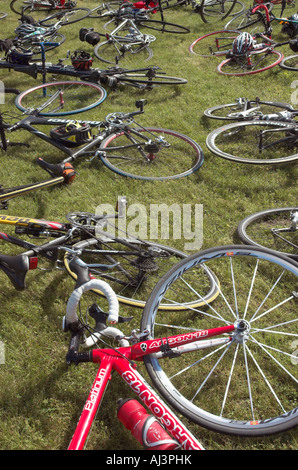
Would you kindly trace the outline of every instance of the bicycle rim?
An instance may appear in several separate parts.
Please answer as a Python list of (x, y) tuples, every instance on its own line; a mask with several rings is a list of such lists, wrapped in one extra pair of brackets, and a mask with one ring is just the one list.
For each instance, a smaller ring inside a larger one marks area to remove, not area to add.
[[(149, 327), (153, 338), (162, 338), (179, 334), (233, 324), (237, 327), (231, 336), (215, 337), (205, 345), (207, 349), (193, 349), (186, 355), (187, 345), (176, 349), (177, 357), (165, 360), (154, 355), (145, 356), (144, 361), (150, 377), (160, 393), (177, 410), (193, 422), (217, 432), (243, 436), (264, 436), (284, 431), (298, 425), (297, 390), (297, 360), (294, 341), (297, 336), (297, 310), (294, 292), (297, 287), (298, 265), (286, 257), (281, 257), (268, 250), (241, 245), (233, 246), (212, 248), (195, 254), (180, 262), (156, 285), (146, 304), (141, 323), (141, 330)], [(214, 301), (204, 308), (190, 309), (182, 315), (172, 315), (168, 312), (159, 313), (158, 306), (170, 292), (179, 291), (179, 282), (199, 296), (204, 293), (204, 288), (196, 280), (196, 271), (202, 265), (211, 269), (220, 281), (220, 292)], [(204, 344), (204, 338), (197, 345)]]
[[(262, 13), (257, 11), (253, 16), (250, 9), (235, 16), (226, 23), (225, 28), (226, 30), (235, 29), (239, 31), (245, 30), (247, 32), (254, 33), (261, 32), (263, 33), (265, 29), (265, 26)], [(268, 10), (271, 11), (271, 9)]]
[(287, 70), (294, 71), (298, 71), (298, 55), (296, 54), (297, 55), (293, 55), (286, 57), (284, 57), (282, 61), (279, 63), (280, 67), (281, 67)]
[(220, 74), (230, 76), (238, 76), (251, 75), (269, 70), (279, 64), (282, 60), (283, 54), (278, 51), (273, 50), (268, 53), (255, 54), (251, 54), (249, 64), (247, 57), (235, 59), (227, 59), (222, 62), (218, 65), (217, 70)]
[[(80, 259), (88, 263), (104, 264), (109, 266), (118, 265), (107, 269), (98, 267), (90, 268), (91, 274), (108, 282), (114, 290), (120, 303), (135, 307), (144, 308), (148, 297), (153, 288), (161, 277), (173, 266), (188, 256), (184, 253), (171, 247), (156, 243), (132, 240), (127, 239), (136, 250), (113, 239), (107, 240), (102, 240), (93, 238), (75, 244), (73, 248), (81, 250)], [(187, 304), (194, 308), (212, 301), (216, 296), (218, 292), (217, 285), (218, 281), (210, 271), (206, 270), (204, 273), (205, 282), (209, 283), (204, 300), (199, 299), (194, 295)], [(78, 278), (69, 265), (72, 255), (66, 252), (64, 259), (64, 264), (68, 273), (74, 279)], [(173, 307), (168, 301), (160, 303), (159, 309), (164, 310), (184, 310), (185, 306), (178, 305)], [(155, 250), (156, 257), (151, 257), (147, 255), (152, 249)], [(104, 295), (101, 291), (97, 290), (93, 292), (102, 296)]]
[(250, 109), (257, 108), (251, 116), (253, 117), (257, 117), (261, 114), (269, 114), (276, 113), (280, 112), (284, 110), (293, 110), (292, 106), (286, 103), (278, 102), (261, 101), (250, 100), (244, 105), (241, 101), (233, 103), (220, 105), (215, 106), (204, 111), (204, 115), (209, 118), (221, 120), (226, 120), (231, 121), (235, 120), (239, 121), (248, 119), (237, 116), (237, 113), (241, 113), (246, 109)]
[(181, 25), (170, 23), (164, 21), (152, 20), (139, 20), (141, 21), (137, 21), (138, 26), (163, 32), (167, 33), (180, 34), (185, 34), (190, 32), (190, 29)]
[(50, 26), (54, 25), (57, 21), (61, 20), (60, 24), (64, 26), (68, 25), (73, 24), (82, 20), (89, 16), (91, 10), (87, 8), (73, 8), (75, 9), (62, 10), (39, 21), (39, 23), (44, 26)]
[(205, 23), (217, 22), (226, 18), (234, 9), (236, 4), (236, 0), (226, 0), (222, 1), (214, 0), (202, 0), (201, 6), (200, 8), (200, 12), (202, 19)]
[(296, 146), (296, 139), (294, 135), (290, 143), (288, 139), (289, 133), (293, 132), (293, 127), (285, 123), (260, 121), (246, 121), (237, 123), (228, 124), (212, 131), (207, 137), (206, 144), (210, 151), (225, 159), (240, 163), (266, 165), (271, 165), (297, 162), (298, 156)]
[(93, 9), (91, 9), (91, 12), (89, 16), (91, 18), (100, 18), (104, 16), (108, 16), (108, 12), (116, 11), (123, 5), (123, 1), (113, 1), (108, 3), (104, 3)]
[(35, 87), (25, 91), (18, 95), (15, 101), (16, 107), (22, 111), (27, 113), (39, 107), (48, 101), (55, 92), (61, 90), (63, 103), (61, 106), (60, 96), (38, 113), (42, 116), (59, 116), (70, 115), (86, 111), (100, 105), (106, 98), (106, 91), (99, 85), (87, 82), (69, 81), (55, 82), (49, 83)]
[(146, 74), (147, 73), (127, 73), (123, 72), (116, 78), (121, 82), (134, 83), (136, 84), (152, 86), (167, 85), (177, 85), (186, 84), (187, 80), (185, 79), (163, 75), (156, 74), (150, 78), (150, 72)]
[[(103, 163), (111, 170), (123, 176), (144, 180), (168, 180), (175, 179), (190, 175), (199, 169), (203, 163), (204, 159), (203, 151), (197, 143), (188, 137), (177, 132), (165, 129), (157, 128), (136, 129), (141, 135), (138, 136), (130, 131), (111, 135), (102, 142), (100, 149), (103, 151), (100, 157)], [(165, 141), (160, 147), (157, 143), (162, 141)]]
[(229, 51), (232, 47), (233, 42), (235, 38), (239, 35), (239, 31), (226, 30), (222, 30), (209, 33), (197, 39), (190, 44), (189, 51), (192, 53), (198, 55), (202, 57), (218, 57), (225, 56)]
[[(58, 43), (55, 45), (50, 45), (52, 46), (44, 45), (44, 47), (45, 52), (47, 52), (54, 49), (58, 47), (64, 43), (66, 38), (63, 34), (59, 33), (54, 33), (51, 38), (46, 38), (46, 41), (54, 43)], [(26, 40), (22, 41), (21, 46), (26, 49), (31, 51), (34, 55), (40, 55), (41, 53), (41, 47), (40, 45), (36, 45), (29, 39), (30, 40)]]
[(291, 215), (295, 210), (298, 214), (298, 206), (294, 207), (290, 207), (266, 210), (250, 215), (243, 219), (239, 224), (237, 228), (237, 232), (240, 240), (247, 244), (268, 248), (275, 251), (278, 254), (286, 255), (298, 260), (298, 229), (293, 226), (291, 219)]
[[(148, 46), (143, 45), (131, 42), (132, 43), (119, 41), (121, 42), (111, 41), (109, 40), (98, 44), (94, 49), (94, 53), (97, 58), (105, 63), (114, 64), (118, 63), (119, 59), (123, 63), (128, 67), (132, 67), (139, 64), (140, 62), (148, 60), (152, 58), (153, 54), (152, 49)], [(128, 46), (131, 49), (127, 49)]]

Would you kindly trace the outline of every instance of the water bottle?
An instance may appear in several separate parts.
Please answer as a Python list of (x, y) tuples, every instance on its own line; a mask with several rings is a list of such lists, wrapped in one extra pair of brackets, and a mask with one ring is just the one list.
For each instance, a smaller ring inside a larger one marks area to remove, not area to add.
[(118, 402), (118, 406), (117, 417), (134, 436), (143, 447), (148, 450), (173, 450), (178, 448), (179, 446), (178, 442), (173, 439), (165, 430), (154, 416), (147, 413), (147, 411), (136, 399), (120, 399)]

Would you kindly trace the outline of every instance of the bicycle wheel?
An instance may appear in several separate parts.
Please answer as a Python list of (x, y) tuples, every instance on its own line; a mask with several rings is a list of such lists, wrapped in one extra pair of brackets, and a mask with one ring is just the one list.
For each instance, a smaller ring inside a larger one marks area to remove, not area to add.
[[(163, 353), (145, 356), (144, 361), (149, 375), (155, 386), (169, 404), (193, 422), (217, 432), (242, 436), (263, 436), (285, 431), (298, 425), (297, 388), (297, 300), (294, 295), (297, 290), (298, 264), (286, 257), (278, 256), (269, 250), (241, 245), (210, 248), (186, 258), (172, 268), (158, 283), (148, 298), (141, 321), (141, 331), (149, 327), (152, 338), (164, 338), (185, 333), (228, 325), (235, 325), (233, 334), (196, 342), (197, 349), (187, 350), (187, 345), (175, 349), (171, 360), (161, 358)], [(182, 315), (158, 311), (158, 305), (183, 282), (185, 288), (199, 296), (205, 291), (196, 280), (196, 271), (201, 266), (208, 267), (220, 280), (220, 294), (204, 308), (190, 309)]]
[[(148, 69), (148, 72), (144, 73), (133, 72), (127, 71), (123, 71), (116, 75), (118, 82), (123, 83), (127, 83), (131, 85), (141, 86), (148, 87), (148, 88), (163, 85), (177, 85), (186, 84), (187, 80), (185, 79), (163, 75), (155, 74), (155, 71)], [(111, 77), (115, 74), (111, 73)], [(107, 76), (109, 73), (107, 70)]]
[(124, 2), (115, 0), (110, 2), (99, 5), (95, 8), (91, 9), (91, 12), (89, 16), (90, 18), (94, 18), (109, 17), (108, 12), (112, 12), (120, 10), (118, 9), (124, 4), (122, 3)]
[(197, 143), (188, 137), (175, 131), (159, 128), (131, 129), (127, 131), (113, 134), (106, 138), (100, 146), (101, 153), (100, 157), (103, 163), (111, 170), (123, 176), (145, 180), (170, 180), (179, 178), (190, 175), (199, 169), (203, 163), (204, 159), (203, 151)]
[(232, 31), (222, 30), (209, 33), (193, 41), (189, 48), (190, 52), (203, 57), (217, 57), (224, 56), (232, 49), (232, 45), (235, 38), (239, 35), (239, 31)]
[[(136, 307), (144, 308), (149, 294), (157, 282), (168, 270), (182, 259), (188, 257), (184, 252), (156, 243), (125, 239), (123, 243), (118, 239), (98, 239), (92, 238), (75, 244), (73, 248), (81, 250), (80, 258), (87, 263), (105, 265), (110, 265), (109, 269), (98, 267), (91, 267), (90, 271), (94, 276), (106, 280), (116, 292), (119, 302)], [(218, 293), (217, 280), (209, 270), (202, 270), (201, 277), (204, 281), (206, 288), (204, 300), (197, 298), (195, 294), (188, 298), (188, 306), (195, 307), (212, 301)], [(185, 310), (184, 306), (178, 305), (173, 307), (169, 300), (164, 300), (158, 307), (163, 310)], [(72, 254), (66, 253), (64, 263), (67, 271), (73, 279), (77, 278), (69, 264), (72, 258)], [(103, 295), (101, 291), (96, 291), (98, 295)]]
[(237, 227), (237, 232), (240, 239), (245, 243), (250, 245), (254, 245), (271, 249), (280, 254), (286, 255), (298, 260), (298, 206), (292, 207), (265, 210), (252, 214), (242, 220)]
[(249, 118), (256, 118), (261, 115), (271, 114), (274, 113), (278, 113), (286, 110), (289, 111), (293, 110), (292, 106), (286, 103), (278, 102), (262, 101), (258, 99), (254, 100), (248, 100), (241, 98), (237, 102), (228, 104), (219, 105), (209, 108), (204, 111), (204, 115), (209, 118), (223, 120), (229, 120), (227, 121), (235, 120), (239, 121), (248, 119), (246, 114), (244, 117), (238, 115), (247, 110), (250, 110)]
[(39, 108), (39, 115), (44, 116), (62, 116), (75, 114), (89, 110), (101, 104), (105, 99), (107, 95), (105, 89), (99, 85), (87, 82), (71, 81), (63, 81), (43, 84), (30, 89), (23, 92), (16, 97), (15, 104), (17, 108), (26, 113), (30, 114), (30, 112)]
[(266, 71), (274, 67), (280, 63), (283, 58), (283, 54), (277, 51), (270, 49), (268, 51), (260, 53), (252, 53), (249, 57), (240, 57), (227, 59), (223, 61), (218, 65), (217, 70), (220, 74), (230, 76), (239, 76), (250, 75)]
[[(200, 8), (200, 14), (202, 19), (205, 23), (216, 22), (220, 21), (226, 18), (234, 9), (236, 5), (236, 0), (202, 0)], [(244, 10), (244, 5), (239, 4), (241, 5), (241, 12), (243, 8)]]
[[(153, 52), (149, 45), (143, 44), (138, 41), (133, 41), (125, 40), (125, 38), (119, 38), (119, 40), (110, 39), (101, 43), (97, 44), (94, 49), (94, 53), (97, 58), (105, 63), (114, 64), (118, 63), (119, 60), (129, 66), (137, 65), (139, 62), (146, 61), (152, 58)], [(156, 40), (152, 35), (150, 40)]]
[(136, 20), (136, 24), (141, 27), (163, 32), (164, 33), (185, 34), (190, 32), (190, 29), (181, 25), (171, 23), (163, 21), (155, 20), (151, 20), (147, 19), (149, 20)]
[(298, 56), (297, 54), (286, 57), (284, 57), (282, 61), (279, 63), (280, 67), (281, 67), (287, 70), (294, 71), (298, 71)]
[(297, 162), (298, 156), (296, 146), (297, 139), (294, 127), (283, 122), (257, 121), (245, 121), (225, 125), (220, 128), (213, 131), (207, 136), (206, 144), (210, 151), (223, 158), (229, 160), (239, 163), (266, 165), (271, 165)]
[[(257, 11), (252, 15), (252, 9), (248, 9), (235, 16), (228, 21), (223, 29), (229, 30), (234, 29), (240, 30), (238, 31), (244, 30), (250, 33), (264, 32), (266, 28), (264, 16), (261, 11)], [(268, 6), (269, 13), (272, 9), (272, 6)]]
[(63, 10), (53, 14), (39, 21), (39, 24), (43, 26), (51, 26), (60, 21), (60, 25), (63, 26), (73, 24), (80, 21), (89, 16), (91, 10), (87, 8), (74, 8), (69, 10)]
[[(54, 33), (51, 37), (47, 37), (45, 40), (52, 43), (56, 43), (56, 45), (44, 45), (44, 48), (45, 52), (52, 50), (61, 45), (65, 42), (66, 36), (60, 33)], [(37, 55), (41, 54), (41, 46), (37, 44), (34, 44), (34, 40), (33, 42), (32, 39), (21, 39), (20, 46), (25, 49), (30, 51), (34, 54), (32, 55)]]

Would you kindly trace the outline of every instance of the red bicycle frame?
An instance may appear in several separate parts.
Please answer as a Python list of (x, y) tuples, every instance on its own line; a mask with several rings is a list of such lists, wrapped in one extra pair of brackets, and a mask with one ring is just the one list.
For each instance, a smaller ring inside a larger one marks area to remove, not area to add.
[(186, 428), (182, 423), (162, 400), (155, 393), (138, 372), (134, 361), (142, 361), (144, 356), (153, 353), (169, 351), (174, 348), (182, 348), (186, 344), (197, 342), (203, 339), (231, 332), (235, 329), (234, 325), (231, 325), (207, 330), (201, 330), (179, 335), (169, 337), (143, 341), (129, 347), (122, 347), (115, 349), (92, 349), (90, 361), (95, 363), (99, 363), (100, 366), (72, 438), (68, 450), (82, 450), (86, 441), (92, 423), (102, 399), (113, 370), (115, 370), (138, 396), (138, 397), (156, 417), (169, 433), (180, 445), (182, 450), (204, 450), (202, 445), (198, 441)]

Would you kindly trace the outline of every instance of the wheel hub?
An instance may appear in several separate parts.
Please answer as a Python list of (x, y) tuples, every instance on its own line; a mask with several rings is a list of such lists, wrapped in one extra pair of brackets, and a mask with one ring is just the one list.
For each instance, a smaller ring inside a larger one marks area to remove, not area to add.
[(243, 344), (248, 340), (249, 336), (249, 332), (251, 328), (249, 322), (243, 319), (239, 319), (235, 324), (235, 329), (234, 338), (237, 343), (242, 344)]

